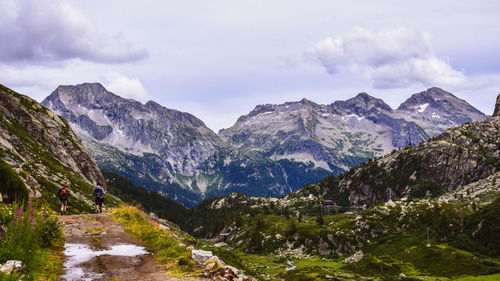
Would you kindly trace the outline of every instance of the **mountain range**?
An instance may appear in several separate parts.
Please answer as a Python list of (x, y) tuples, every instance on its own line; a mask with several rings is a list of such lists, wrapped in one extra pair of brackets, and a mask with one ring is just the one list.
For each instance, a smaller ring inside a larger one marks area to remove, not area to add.
[(152, 101), (145, 104), (113, 94), (97, 83), (86, 83), (74, 86), (60, 86), (41, 103), (66, 119), (103, 171), (116, 173), (129, 179), (135, 184), (177, 200), (187, 206), (194, 206), (206, 197), (241, 192), (253, 196), (279, 196), (296, 190), (308, 183), (313, 183), (332, 173), (338, 175), (359, 164), (410, 144), (415, 145), (450, 128), (464, 123), (484, 120), (488, 117), (466, 102), (439, 88), (433, 88), (413, 95), (394, 110), (383, 101), (363, 93), (345, 101), (337, 101), (328, 105), (321, 105), (305, 99), (278, 105), (259, 105), (248, 114), (240, 117), (235, 125), (216, 134), (199, 119), (190, 114), (166, 108)]

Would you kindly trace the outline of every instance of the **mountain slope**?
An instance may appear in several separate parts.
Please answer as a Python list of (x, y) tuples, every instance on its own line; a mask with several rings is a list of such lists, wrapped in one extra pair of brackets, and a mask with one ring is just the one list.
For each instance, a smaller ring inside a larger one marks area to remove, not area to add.
[[(57, 209), (60, 202), (54, 196), (61, 184), (66, 183), (72, 193), (68, 209), (70, 212), (91, 211), (93, 203), (91, 199), (93, 187), (97, 182), (104, 184), (104, 179), (94, 160), (77, 138), (66, 121), (28, 97), (17, 93), (0, 84), (0, 154), (2, 158), (20, 177), (32, 197), (42, 197), (52, 208)], [(107, 203), (112, 204), (118, 202), (111, 196)]]
[(369, 159), (383, 155), (396, 148), (402, 147), (410, 143), (414, 145), (440, 133), (448, 128), (468, 122), (485, 120), (486, 116), (462, 100), (438, 88), (432, 88), (414, 95), (394, 110), (381, 100), (362, 93), (345, 101), (337, 101), (329, 105), (320, 105), (305, 99), (299, 102), (291, 102), (279, 105), (259, 105), (250, 113), (239, 118), (235, 125), (219, 132), (220, 136), (234, 146), (260, 151), (272, 159), (289, 159), (295, 162), (313, 163), (316, 168), (326, 169), (337, 175)]

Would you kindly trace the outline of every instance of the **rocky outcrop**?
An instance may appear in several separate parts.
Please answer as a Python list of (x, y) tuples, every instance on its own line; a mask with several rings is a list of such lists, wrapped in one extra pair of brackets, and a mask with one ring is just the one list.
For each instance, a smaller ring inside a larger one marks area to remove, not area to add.
[(500, 115), (500, 93), (497, 97), (495, 108), (493, 115), (493, 117), (498, 116)]
[(394, 152), (375, 161), (371, 161), (351, 170), (339, 178), (339, 190), (348, 192), (351, 204), (357, 206), (371, 206), (380, 202), (408, 197), (436, 196), (443, 193), (452, 191), (460, 187), (486, 177), (500, 170), (500, 117), (494, 117), (486, 121), (463, 125), (449, 130), (416, 147), (408, 146), (403, 149)]
[(29, 97), (20, 95), (2, 86), (0, 89), (0, 115), (3, 121), (0, 128), (0, 135), (2, 139), (2, 143), (5, 148), (10, 148), (14, 149), (24, 158), (32, 158), (33, 156), (27, 147), (17, 145), (23, 142), (18, 135), (11, 133), (15, 129), (23, 128), (30, 137), (37, 142), (40, 147), (47, 150), (50, 155), (55, 157), (63, 165), (79, 174), (92, 185), (98, 182), (104, 183), (104, 179), (98, 167), (92, 157), (81, 143), (77, 137), (73, 132), (66, 121), (45, 108)]
[(13, 167), (27, 187), (32, 197), (45, 197), (51, 200), (53, 195), (61, 184), (67, 184), (77, 197), (81, 190), (97, 183), (105, 184), (104, 179), (95, 161), (74, 133), (65, 119), (61, 118), (29, 97), (19, 94), (5, 87), (0, 84), (0, 149), (3, 160)]

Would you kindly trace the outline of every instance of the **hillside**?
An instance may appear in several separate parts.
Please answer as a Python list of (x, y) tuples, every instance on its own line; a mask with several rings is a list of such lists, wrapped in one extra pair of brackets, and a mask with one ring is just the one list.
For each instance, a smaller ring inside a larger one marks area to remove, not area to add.
[[(208, 199), (201, 203), (187, 221), (185, 229), (196, 236), (226, 242), (232, 250), (214, 247), (216, 253), (231, 257), (235, 265), (244, 265), (247, 271), (263, 280), (325, 280), (331, 278), (346, 280), (354, 276), (358, 279), (405, 280), (403, 276), (433, 280), (465, 279), (480, 275), (477, 280), (494, 280), (500, 276), (498, 237), (500, 190), (499, 151), (499, 115), (487, 120), (455, 127), (415, 147), (407, 146), (388, 155), (353, 168), (339, 178), (332, 175), (315, 184), (309, 185), (280, 199), (250, 197), (240, 194)], [(284, 271), (286, 260), (295, 260), (295, 270)], [(329, 202), (329, 207), (321, 207), (321, 202)]]
[[(56, 194), (62, 183), (66, 184), (71, 192), (68, 210), (71, 213), (88, 212), (93, 210), (92, 194), (93, 186), (98, 182), (104, 183), (104, 178), (94, 160), (73, 132), (66, 121), (28, 97), (17, 93), (5, 87), (0, 84), (0, 146), (2, 182), (8, 183), (0, 186), (4, 202), (11, 202), (15, 200), (25, 200), (29, 197), (40, 198), (56, 211), (59, 207), (59, 203)], [(117, 204), (118, 200), (111, 196), (106, 204)], [(9, 181), (15, 185), (8, 185)]]

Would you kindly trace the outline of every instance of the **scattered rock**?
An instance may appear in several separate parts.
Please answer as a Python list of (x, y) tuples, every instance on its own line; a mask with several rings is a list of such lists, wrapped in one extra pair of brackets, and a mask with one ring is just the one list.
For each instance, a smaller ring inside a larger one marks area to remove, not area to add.
[(213, 257), (214, 257), (213, 253), (211, 251), (197, 250), (192, 250), (192, 254), (191, 258), (195, 261), (200, 263), (204, 263)]
[(170, 228), (162, 224), (159, 224), (160, 228), (167, 230), (170, 230)]
[(235, 268), (227, 265), (216, 256), (213, 257), (206, 261), (204, 271), (204, 276), (212, 279), (213, 280), (217, 280), (240, 281), (255, 281), (251, 278), (240, 273), (242, 271)]
[(213, 247), (218, 248), (226, 247), (227, 245), (228, 244), (224, 242), (221, 242), (214, 244)]
[(343, 260), (344, 263), (352, 263), (360, 261), (364, 256), (364, 253), (360, 250), (359, 250), (352, 255), (348, 257)]
[(19, 272), (22, 268), (23, 265), (21, 261), (15, 260), (8, 260), (5, 264), (0, 267), (0, 271), (7, 274), (15, 273)]

